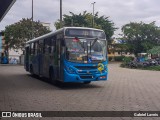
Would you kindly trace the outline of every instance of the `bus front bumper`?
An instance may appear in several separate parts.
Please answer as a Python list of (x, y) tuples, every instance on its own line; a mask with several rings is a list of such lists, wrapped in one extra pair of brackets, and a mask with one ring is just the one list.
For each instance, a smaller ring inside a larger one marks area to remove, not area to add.
[(78, 82), (82, 83), (80, 82), (91, 81), (99, 81), (103, 80), (103, 81), (107, 80), (108, 76), (108, 72), (106, 71), (102, 73), (96, 74), (92, 75), (94, 74), (89, 74), (81, 75), (74, 73), (76, 74), (72, 74), (68, 73), (65, 69), (64, 71), (64, 82)]

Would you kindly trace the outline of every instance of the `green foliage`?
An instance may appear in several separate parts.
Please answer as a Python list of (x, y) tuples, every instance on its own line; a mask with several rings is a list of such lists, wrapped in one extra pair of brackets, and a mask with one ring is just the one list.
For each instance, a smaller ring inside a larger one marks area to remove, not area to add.
[(127, 65), (123, 63), (119, 65), (121, 66), (119, 67), (121, 67), (125, 68), (126, 66)]
[[(5, 31), (5, 36), (6, 44), (8, 44), (9, 48), (17, 49), (22, 48), (20, 49), (24, 48), (25, 42), (26, 42), (31, 39), (32, 39), (32, 21), (29, 19), (24, 19), (23, 17), (23, 19), (16, 23), (8, 26), (6, 26), (4, 33)], [(34, 38), (37, 37), (38, 37), (47, 33), (50, 32), (47, 28), (42, 25), (39, 21), (37, 22), (33, 21), (33, 34)]]
[[(70, 27), (70, 26), (79, 27), (93, 27), (92, 20), (93, 18), (92, 13), (87, 13), (87, 11), (83, 11), (85, 12), (79, 14), (75, 14), (72, 12), (70, 12), (70, 15), (63, 15), (64, 19), (63, 17), (63, 26)], [(94, 17), (94, 28), (103, 29), (105, 31), (107, 39), (110, 40), (111, 40), (111, 36), (113, 35), (116, 28), (114, 27), (114, 23), (107, 18), (109, 17), (101, 16), (99, 18), (98, 13), (99, 12), (97, 12)], [(60, 20), (57, 20), (54, 25), (55, 25), (56, 29), (59, 29), (60, 27)]]
[(129, 50), (129, 45), (127, 44), (113, 44), (112, 47), (113, 45), (113, 50), (112, 51), (121, 53), (122, 56), (122, 52), (128, 52)]
[(160, 66), (152, 66), (143, 68), (145, 70), (151, 70), (156, 71), (160, 71)]
[(119, 66), (122, 67), (128, 68), (129, 66), (128, 65), (132, 60), (133, 62), (134, 57), (130, 57), (132, 56), (128, 57), (124, 57), (123, 60), (122, 64)]
[(133, 57), (129, 56), (131, 57), (125, 57), (123, 58), (123, 62), (124, 64), (128, 64), (130, 62), (135, 58)]
[(160, 46), (156, 46), (151, 49), (147, 51), (147, 53), (154, 54), (160, 54)]
[(119, 61), (120, 62), (121, 60), (122, 62), (125, 57), (126, 56), (115, 56), (114, 59), (115, 61)]
[(160, 44), (160, 31), (159, 27), (156, 26), (154, 22), (147, 24), (142, 22), (138, 23), (130, 22), (132, 23), (127, 24), (122, 27), (122, 32), (123, 30), (124, 37), (127, 41), (127, 44), (131, 45), (129, 47), (130, 52), (132, 52), (136, 55), (138, 54), (136, 53), (146, 52), (154, 46), (158, 44)]

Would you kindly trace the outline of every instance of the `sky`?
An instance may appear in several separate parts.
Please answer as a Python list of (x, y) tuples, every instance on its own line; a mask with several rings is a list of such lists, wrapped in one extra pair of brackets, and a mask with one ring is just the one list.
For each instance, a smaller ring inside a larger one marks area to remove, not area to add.
[[(90, 3), (96, 2), (94, 6), (95, 14), (97, 11), (101, 17), (103, 15), (110, 18), (108, 19), (111, 20), (115, 25), (115, 27), (120, 28), (115, 32), (114, 36), (117, 37), (121, 32), (121, 27), (126, 24), (132, 22), (141, 22), (150, 23), (154, 21), (156, 21), (156, 25), (160, 27), (160, 0), (62, 0), (62, 14), (67, 14), (68, 16), (70, 11), (77, 14), (82, 13), (86, 10), (88, 12), (92, 13), (93, 9), (93, 5)], [(60, 17), (60, 0), (33, 0), (34, 2), (34, 21), (46, 22), (51, 24), (51, 30), (55, 31), (54, 22), (57, 21)], [(31, 18), (32, 12), (32, 8), (31, 10), (32, 4), (32, 0), (16, 0), (15, 4), (14, 4), (10, 10), (1, 22), (0, 25), (0, 31), (5, 29), (5, 26), (15, 23), (19, 21), (23, 18)]]

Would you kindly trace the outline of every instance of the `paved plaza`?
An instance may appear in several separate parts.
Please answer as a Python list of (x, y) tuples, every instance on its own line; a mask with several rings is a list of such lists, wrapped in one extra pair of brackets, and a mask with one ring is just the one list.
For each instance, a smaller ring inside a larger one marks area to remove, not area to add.
[[(0, 68), (0, 111), (141, 111), (160, 111), (160, 72), (156, 71), (139, 70), (133, 69), (120, 68), (118, 63), (110, 63), (109, 66), (109, 77), (108, 81), (93, 82), (89, 85), (79, 84), (64, 84), (55, 86), (43, 80), (35, 78), (25, 71), (23, 66), (18, 66), (1, 65)], [(95, 120), (99, 119), (101, 120), (105, 119), (116, 120), (120, 119), (121, 120), (136, 119), (145, 120), (160, 119), (160, 118), (83, 118), (84, 119)], [(59, 120), (63, 119), (72, 120), (81, 120), (82, 118), (44, 118), (50, 120)], [(39, 118), (36, 120), (40, 120), (43, 118)], [(25, 119), (30, 120), (29, 118)]]

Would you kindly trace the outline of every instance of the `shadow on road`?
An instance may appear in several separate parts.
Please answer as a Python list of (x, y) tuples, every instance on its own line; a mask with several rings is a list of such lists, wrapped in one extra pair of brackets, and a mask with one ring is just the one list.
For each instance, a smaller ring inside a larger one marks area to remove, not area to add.
[(30, 75), (29, 73), (28, 77), (29, 76), (36, 79), (49, 84), (54, 86), (55, 87), (63, 90), (76, 89), (82, 89), (83, 87), (83, 89), (98, 88), (103, 88), (103, 86), (96, 85), (92, 83), (88, 84), (80, 83), (66, 83), (60, 82), (58, 81), (56, 85), (54, 85), (50, 82), (48, 78), (41, 77), (34, 75)]

